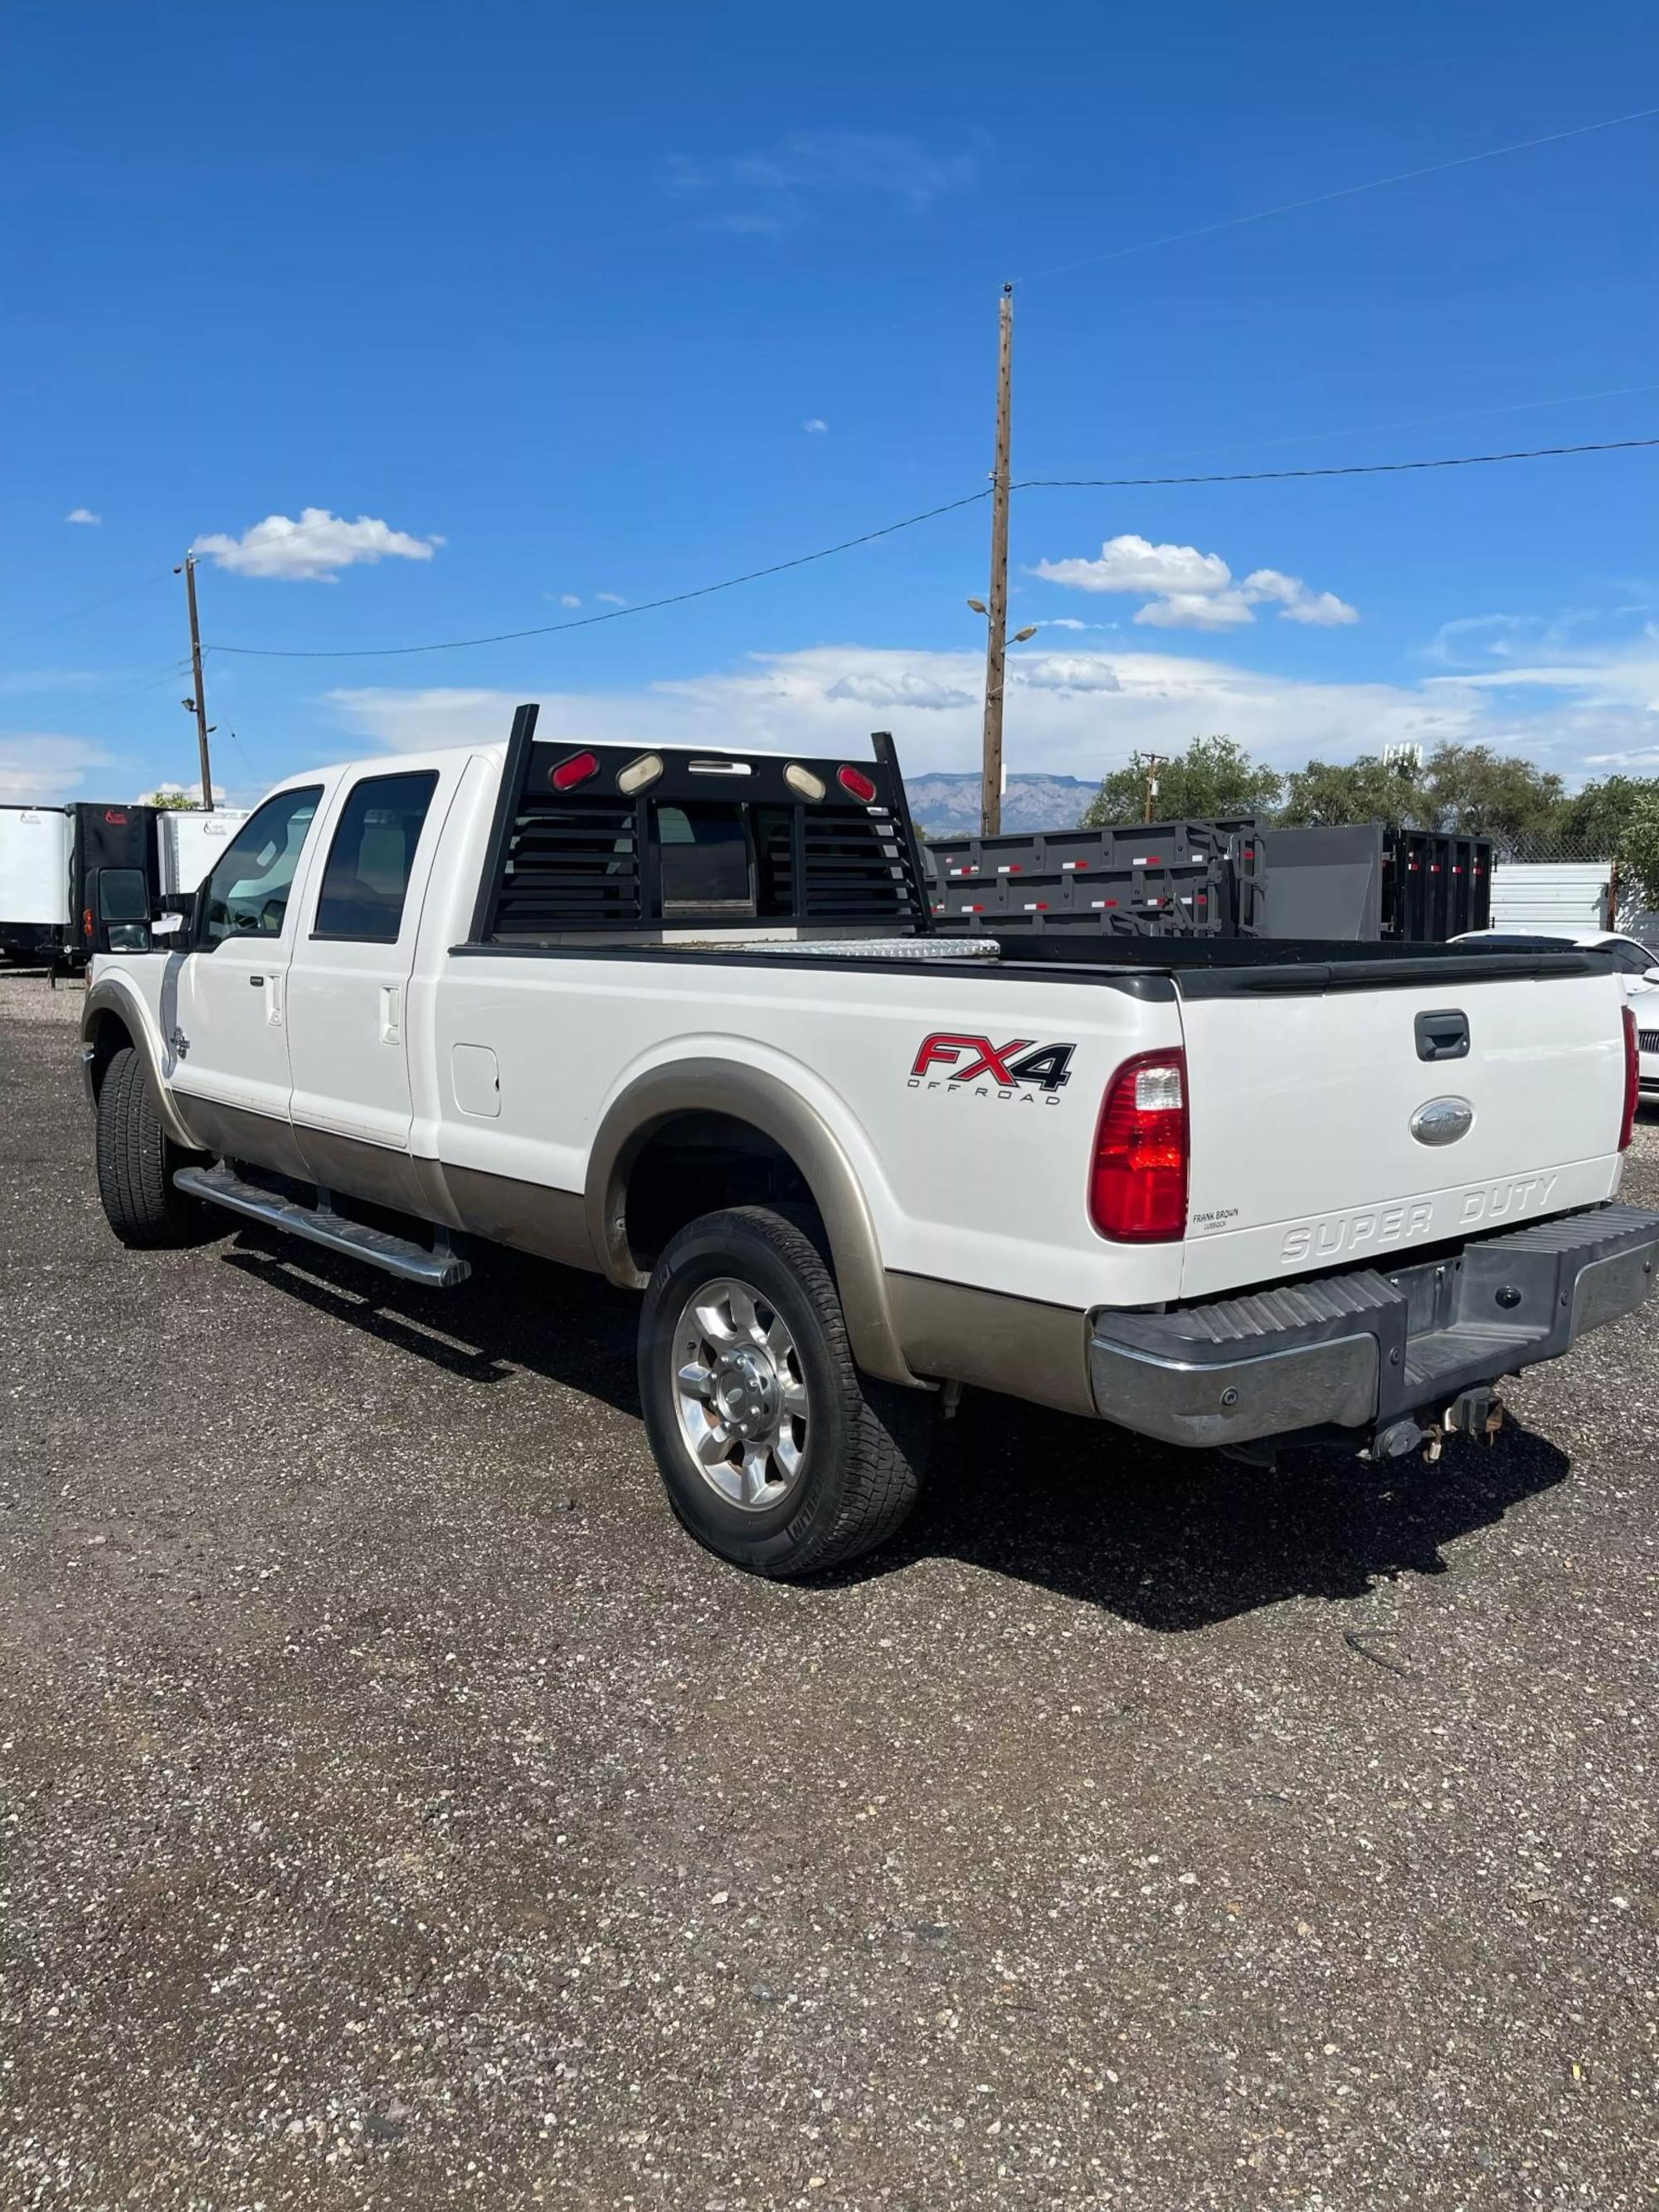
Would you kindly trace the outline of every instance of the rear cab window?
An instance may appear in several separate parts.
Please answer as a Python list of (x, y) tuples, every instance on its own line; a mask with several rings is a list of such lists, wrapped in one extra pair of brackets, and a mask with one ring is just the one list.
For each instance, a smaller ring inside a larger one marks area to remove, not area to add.
[(437, 771), (418, 771), (362, 779), (350, 790), (327, 855), (312, 933), (313, 939), (389, 944), (398, 941), (416, 850), (438, 779)]

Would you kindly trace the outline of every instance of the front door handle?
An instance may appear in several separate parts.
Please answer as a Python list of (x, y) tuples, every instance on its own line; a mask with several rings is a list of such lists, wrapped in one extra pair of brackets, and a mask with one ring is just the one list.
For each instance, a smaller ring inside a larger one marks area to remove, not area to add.
[(381, 986), (380, 993), (380, 1040), (383, 1044), (396, 1045), (401, 1042), (402, 991), (399, 986)]

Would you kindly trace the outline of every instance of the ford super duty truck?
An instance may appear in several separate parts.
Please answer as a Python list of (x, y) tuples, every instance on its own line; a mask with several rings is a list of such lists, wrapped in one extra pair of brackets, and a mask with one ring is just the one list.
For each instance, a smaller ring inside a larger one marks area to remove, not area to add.
[(1617, 1202), (1637, 1100), (1636, 1039), (1616, 975), (1591, 951), (1041, 935), (1014, 941), (939, 933), (890, 739), (854, 760), (538, 742), (526, 707), (506, 743), (296, 775), (246, 820), (193, 898), (171, 898), (95, 964), (82, 1034), (103, 1207), (128, 1246), (185, 1243), (222, 1208), (434, 1286), (459, 1283), (476, 1240), (495, 1240), (643, 1291), (638, 1372), (647, 1431), (675, 1511), (702, 1543), (751, 1571), (795, 1575), (855, 1554), (889, 1536), (912, 1506), (936, 1416), (973, 1385), (1108, 1421), (1144, 1437), (1263, 1456), (1296, 1439), (1390, 1456), (1497, 1425), (1497, 1382), (1638, 1305), (1653, 1287), (1659, 1215)]

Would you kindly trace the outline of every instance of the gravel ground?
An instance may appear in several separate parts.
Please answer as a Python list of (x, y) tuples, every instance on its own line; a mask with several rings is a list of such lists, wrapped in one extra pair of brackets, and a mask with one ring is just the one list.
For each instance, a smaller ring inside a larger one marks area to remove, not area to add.
[[(1659, 2187), (1656, 2121), (1656, 1324), (1634, 1316), (1514, 1391), (1520, 1423), (1492, 1450), (1382, 1473), (1321, 1458), (1271, 1477), (980, 1397), (965, 1403), (927, 1500), (896, 1548), (824, 1587), (769, 1587), (719, 1565), (676, 1531), (644, 1446), (631, 1383), (632, 1302), (588, 1280), (492, 1255), (459, 1294), (427, 1295), (236, 1234), (180, 1255), (123, 1254), (98, 1212), (73, 1050), (79, 994), (0, 980), (1, 1686), (9, 1932), (0, 2020), (0, 2202), (244, 2212), (307, 2207), (1650, 2207)], [(1640, 1130), (1626, 1190), (1659, 1198), (1659, 1119)]]

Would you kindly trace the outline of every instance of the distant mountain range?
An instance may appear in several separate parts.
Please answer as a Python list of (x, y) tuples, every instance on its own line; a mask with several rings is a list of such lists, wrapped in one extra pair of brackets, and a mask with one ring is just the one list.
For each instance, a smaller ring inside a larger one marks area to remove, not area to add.
[[(1001, 809), (1003, 829), (1012, 831), (1073, 827), (1095, 795), (1098, 785), (1073, 776), (1054, 775), (1010, 774)], [(904, 781), (913, 817), (921, 831), (938, 836), (978, 834), (981, 819), (981, 777), (974, 773), (939, 773), (907, 776)]]

